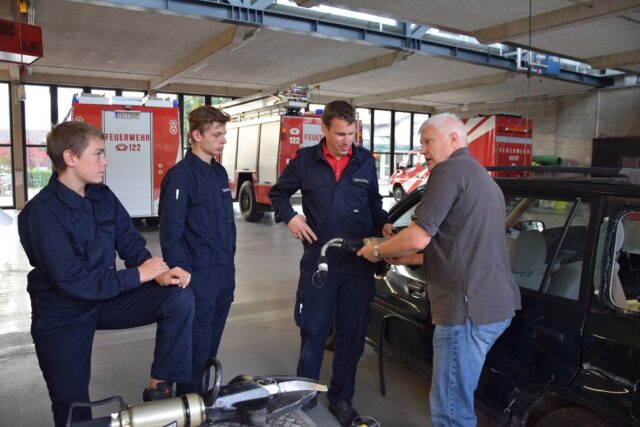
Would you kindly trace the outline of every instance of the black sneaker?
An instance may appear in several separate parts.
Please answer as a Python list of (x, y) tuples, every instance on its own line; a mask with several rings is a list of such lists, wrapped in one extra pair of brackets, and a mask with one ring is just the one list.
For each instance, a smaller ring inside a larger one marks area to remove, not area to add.
[(317, 406), (317, 395), (316, 395), (308, 401), (303, 404), (300, 408), (305, 412), (307, 412), (311, 410)]
[(150, 389), (146, 388), (143, 393), (143, 402), (153, 401), (175, 397), (175, 394), (173, 390), (173, 383), (169, 382), (161, 382), (157, 384), (156, 388)]
[(359, 415), (352, 405), (351, 401), (347, 400), (341, 400), (334, 403), (330, 401), (329, 407), (329, 411), (337, 418), (339, 422), (342, 427), (350, 427), (352, 423), (355, 418), (359, 417)]

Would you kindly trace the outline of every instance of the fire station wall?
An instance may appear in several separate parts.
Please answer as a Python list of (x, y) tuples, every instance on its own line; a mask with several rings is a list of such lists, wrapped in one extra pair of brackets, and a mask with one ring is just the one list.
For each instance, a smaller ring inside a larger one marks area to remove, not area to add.
[(640, 86), (632, 88), (607, 89), (585, 93), (553, 97), (545, 96), (531, 98), (528, 103), (523, 99), (507, 102), (477, 105), (471, 104), (467, 111), (459, 114), (464, 118), (484, 114), (512, 113), (525, 115), (528, 110), (528, 115), (533, 121), (533, 155), (546, 155), (559, 156), (569, 165), (590, 166), (592, 141), (596, 137), (623, 137), (640, 135), (640, 123), (637, 119), (637, 113), (640, 109)]

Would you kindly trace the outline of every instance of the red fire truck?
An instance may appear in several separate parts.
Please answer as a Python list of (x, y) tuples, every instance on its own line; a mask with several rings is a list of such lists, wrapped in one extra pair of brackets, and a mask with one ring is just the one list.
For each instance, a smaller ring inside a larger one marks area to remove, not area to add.
[(179, 118), (179, 108), (175, 102), (151, 97), (144, 99), (124, 97), (114, 97), (110, 99), (104, 96), (91, 94), (74, 95), (70, 118), (74, 120), (87, 122), (102, 130), (105, 136), (105, 146), (106, 156), (109, 163), (105, 176), (105, 182), (117, 196), (132, 217), (147, 218), (147, 225), (158, 225), (157, 212), (161, 182), (166, 171), (182, 158)]
[[(299, 148), (317, 145), (323, 137), (321, 129), (321, 115), (310, 113), (304, 114), (300, 111), (308, 106), (309, 98), (309, 88), (293, 86), (285, 91), (242, 98), (224, 104), (220, 107), (231, 116), (231, 122), (227, 124), (226, 142), (221, 161), (229, 176), (231, 192), (235, 200), (239, 201), (239, 206), (244, 219), (251, 222), (260, 221), (264, 213), (272, 210), (268, 192)], [(361, 144), (362, 136), (359, 130), (357, 139)]]
[[(463, 120), (468, 134), (469, 151), (483, 166), (522, 166), (531, 165), (532, 159), (532, 121), (518, 116), (510, 115), (488, 115)], [(428, 181), (429, 172), (424, 157), (417, 148), (407, 153), (402, 162), (397, 165), (397, 169), (390, 178), (389, 185), (389, 192), (398, 201), (407, 194)]]

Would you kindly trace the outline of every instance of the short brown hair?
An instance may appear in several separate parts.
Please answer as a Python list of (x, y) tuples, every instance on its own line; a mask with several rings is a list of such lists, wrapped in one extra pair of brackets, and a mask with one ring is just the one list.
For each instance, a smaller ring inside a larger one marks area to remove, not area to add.
[(192, 140), (191, 136), (194, 131), (198, 130), (201, 134), (205, 132), (209, 125), (216, 123), (225, 124), (230, 121), (230, 116), (221, 110), (211, 106), (200, 106), (191, 111), (188, 116), (189, 126), (189, 136)]
[(78, 157), (82, 154), (89, 144), (89, 139), (93, 137), (104, 141), (104, 135), (102, 131), (87, 123), (79, 121), (69, 121), (58, 124), (47, 134), (47, 154), (51, 159), (54, 171), (61, 172), (68, 169), (63, 157), (63, 153), (67, 150), (69, 150)]
[(334, 118), (338, 118), (343, 120), (350, 124), (354, 123), (356, 120), (356, 113), (355, 109), (351, 104), (346, 101), (342, 100), (337, 100), (329, 103), (325, 106), (322, 119), (323, 124), (329, 129)]

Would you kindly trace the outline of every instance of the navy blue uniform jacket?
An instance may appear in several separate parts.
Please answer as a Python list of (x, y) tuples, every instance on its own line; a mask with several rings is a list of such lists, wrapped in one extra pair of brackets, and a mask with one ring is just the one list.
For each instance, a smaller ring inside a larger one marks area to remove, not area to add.
[(323, 244), (331, 238), (340, 237), (357, 239), (372, 236), (380, 236), (383, 225), (388, 222), (388, 214), (382, 207), (382, 198), (379, 193), (375, 163), (369, 151), (358, 145), (353, 146), (351, 159), (339, 181), (335, 181), (335, 174), (331, 166), (324, 157), (321, 144), (326, 143), (324, 138), (320, 143), (314, 146), (300, 149), (297, 153), (297, 157), (289, 163), (278, 180), (269, 193), (275, 214), (276, 221), (287, 224), (296, 214), (290, 203), (290, 196), (300, 189), (302, 193), (302, 206), (307, 222), (319, 239), (311, 245), (304, 242), (305, 250), (318, 251)]
[[(55, 173), (46, 187), (29, 202), (19, 216), (18, 225), (21, 242), (31, 264), (34, 268), (28, 275), (28, 290), (31, 296), (32, 314), (47, 317), (60, 317), (73, 316), (88, 311), (100, 300), (112, 298), (125, 291), (141, 286), (138, 266), (152, 256), (145, 247), (146, 241), (134, 228), (130, 217), (118, 199), (108, 187), (101, 184), (87, 185), (85, 198), (60, 183)], [(115, 252), (125, 261), (126, 269), (116, 271)]]
[(209, 164), (198, 157), (188, 150), (184, 158), (168, 171), (162, 183), (159, 208), (160, 222), (160, 241), (164, 260), (172, 268), (177, 266), (191, 273), (194, 267), (233, 265), (236, 246), (236, 229), (234, 219), (232, 199), (226, 171), (215, 159)]

